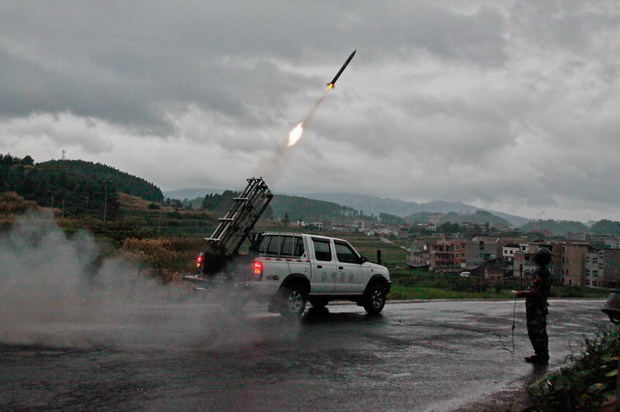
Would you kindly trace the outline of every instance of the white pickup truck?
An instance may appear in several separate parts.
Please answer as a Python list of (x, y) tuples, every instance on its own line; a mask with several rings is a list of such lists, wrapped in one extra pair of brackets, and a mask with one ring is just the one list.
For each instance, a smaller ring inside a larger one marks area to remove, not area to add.
[[(363, 257), (346, 241), (341, 239), (309, 234), (273, 232), (259, 235), (252, 252), (249, 271), (243, 276), (239, 277), (239, 269), (246, 266), (248, 262), (235, 265), (233, 281), (236, 287), (256, 300), (269, 303), (269, 312), (278, 312), (285, 316), (302, 316), (308, 300), (314, 307), (323, 307), (331, 301), (338, 300), (352, 301), (365, 308), (368, 313), (376, 314), (381, 312), (385, 304), (387, 295), (391, 287), (389, 271), (383, 266), (369, 262)], [(199, 255), (197, 266), (199, 274), (204, 261)]]

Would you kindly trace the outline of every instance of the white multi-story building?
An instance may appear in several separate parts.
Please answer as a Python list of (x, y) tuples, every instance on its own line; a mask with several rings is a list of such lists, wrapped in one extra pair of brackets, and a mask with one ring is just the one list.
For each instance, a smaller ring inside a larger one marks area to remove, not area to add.
[(515, 253), (516, 253), (522, 250), (518, 244), (508, 244), (502, 247), (502, 258), (507, 261), (509, 262), (513, 262)]

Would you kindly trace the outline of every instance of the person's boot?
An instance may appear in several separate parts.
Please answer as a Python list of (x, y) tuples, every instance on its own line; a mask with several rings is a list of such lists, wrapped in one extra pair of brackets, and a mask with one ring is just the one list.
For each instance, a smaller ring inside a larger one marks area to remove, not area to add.
[(539, 364), (548, 364), (549, 360), (549, 356), (547, 355), (540, 355), (536, 354), (525, 358), (525, 361), (530, 363)]

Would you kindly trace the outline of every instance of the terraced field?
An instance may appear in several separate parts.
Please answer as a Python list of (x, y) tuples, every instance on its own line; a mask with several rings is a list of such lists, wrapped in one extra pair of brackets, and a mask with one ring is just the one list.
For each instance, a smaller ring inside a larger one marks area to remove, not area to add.
[(371, 261), (376, 263), (377, 250), (381, 250), (382, 264), (391, 269), (400, 266), (404, 266), (406, 262), (407, 251), (397, 244), (384, 242), (379, 237), (367, 236), (363, 234), (353, 233), (335, 232), (323, 231), (316, 234), (336, 237), (344, 239), (350, 242), (360, 253)]

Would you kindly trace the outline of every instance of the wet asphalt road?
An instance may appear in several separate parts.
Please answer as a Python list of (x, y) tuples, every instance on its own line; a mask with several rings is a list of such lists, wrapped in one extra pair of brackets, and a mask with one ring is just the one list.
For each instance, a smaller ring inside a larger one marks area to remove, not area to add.
[[(328, 306), (328, 312), (309, 310), (299, 324), (286, 322), (250, 304), (244, 317), (230, 315), (221, 308), (179, 306), (176, 311), (210, 311), (217, 314), (220, 326), (190, 340), (164, 340), (165, 344), (141, 345), (134, 335), (130, 344), (102, 339), (56, 340), (52, 346), (44, 343), (0, 343), (0, 410), (178, 410), (191, 408), (195, 410), (400, 410), (441, 411), (463, 408), (506, 388), (517, 388), (545, 371), (523, 362), (523, 357), (531, 353), (525, 329), (523, 301), (517, 303), (514, 351), (511, 330), (513, 319), (513, 301), (422, 301), (388, 304), (382, 316), (370, 317), (361, 308), (350, 304)], [(604, 302), (600, 300), (553, 300), (548, 317), (552, 368), (560, 365), (571, 350), (577, 350), (584, 334), (607, 322), (600, 310)], [(155, 342), (165, 326), (158, 326), (158, 308), (148, 308), (148, 319), (155, 327), (139, 329), (145, 341)]]

